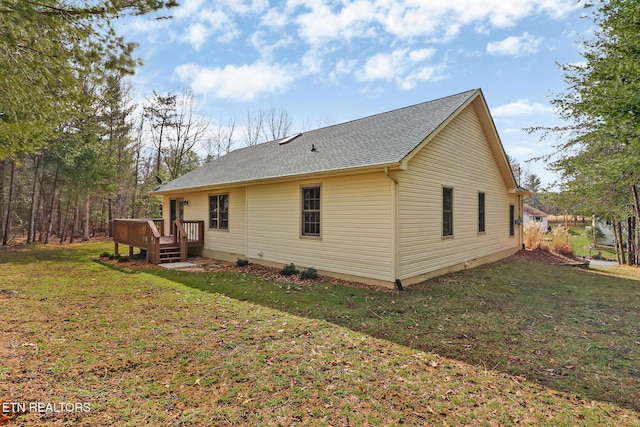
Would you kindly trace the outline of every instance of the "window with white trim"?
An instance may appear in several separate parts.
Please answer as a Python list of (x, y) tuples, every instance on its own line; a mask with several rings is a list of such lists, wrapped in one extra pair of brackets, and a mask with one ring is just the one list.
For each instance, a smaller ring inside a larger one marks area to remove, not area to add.
[(442, 192), (442, 214), (443, 218), (442, 225), (442, 235), (446, 237), (453, 236), (453, 188), (443, 187)]
[(479, 192), (478, 195), (478, 232), (482, 233), (486, 231), (486, 227), (485, 222), (486, 221), (485, 214), (485, 192)]
[(228, 194), (223, 194), (219, 195), (209, 195), (209, 229), (228, 229), (229, 225), (229, 198)]
[(320, 236), (320, 197), (321, 195), (320, 186), (314, 186), (310, 187), (302, 187), (302, 235), (307, 236)]

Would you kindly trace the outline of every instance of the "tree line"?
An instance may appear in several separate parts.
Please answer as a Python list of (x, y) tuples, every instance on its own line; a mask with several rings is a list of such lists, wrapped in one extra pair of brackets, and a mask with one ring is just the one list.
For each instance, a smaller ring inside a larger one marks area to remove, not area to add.
[(227, 123), (214, 126), (198, 112), (193, 94), (186, 90), (179, 93), (155, 93), (137, 105), (132, 101), (132, 90), (122, 75), (111, 75), (98, 90), (95, 101), (80, 118), (67, 123), (47, 143), (27, 153), (0, 159), (0, 232), (4, 246), (16, 240), (24, 240), (28, 243), (39, 242), (86, 240), (98, 234), (110, 235), (110, 225), (115, 218), (153, 218), (161, 216), (160, 200), (149, 195), (153, 189), (194, 169), (206, 162), (228, 153), (239, 145), (246, 146), (284, 137), (291, 129), (292, 121), (286, 111), (277, 109), (248, 111), (243, 121), (232, 117)]
[(158, 184), (175, 178), (199, 166), (204, 162), (229, 152), (238, 144), (251, 145), (285, 136), (290, 131), (292, 120), (286, 111), (274, 109), (248, 113), (243, 120), (232, 118), (227, 123), (213, 126), (199, 114), (193, 94), (188, 91), (173, 93), (155, 93), (138, 104), (133, 102), (133, 89), (126, 79), (140, 63), (132, 56), (136, 45), (119, 36), (111, 24), (120, 17), (150, 14), (157, 19), (170, 19), (165, 14), (178, 3), (174, 0), (99, 0), (80, 5), (56, 0), (0, 0), (0, 238), (3, 246), (22, 238), (28, 243), (39, 242), (86, 240), (97, 233), (109, 233), (112, 219), (131, 217), (159, 217), (161, 207), (159, 201), (148, 195)]
[(567, 87), (565, 92), (556, 94), (552, 102), (559, 114), (568, 125), (550, 128), (541, 127), (530, 130), (543, 132), (543, 137), (557, 136), (557, 152), (548, 160), (550, 167), (562, 176), (560, 191), (555, 196), (555, 202), (571, 212), (592, 216), (611, 222), (615, 231), (618, 259), (620, 263), (632, 265), (640, 264), (640, 148), (640, 3), (623, 0), (607, 0), (585, 4), (597, 28), (593, 38), (583, 42), (582, 54), (585, 60), (581, 63), (561, 65)]

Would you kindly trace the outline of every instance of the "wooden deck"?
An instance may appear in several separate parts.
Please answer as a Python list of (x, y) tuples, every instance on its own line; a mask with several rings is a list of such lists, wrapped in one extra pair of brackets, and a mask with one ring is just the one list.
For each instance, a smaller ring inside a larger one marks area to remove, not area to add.
[(119, 219), (113, 221), (113, 238), (115, 246), (115, 252), (119, 254), (119, 244), (129, 245), (129, 254), (133, 257), (133, 250), (137, 247), (146, 253), (147, 261), (156, 264), (174, 261), (186, 261), (189, 248), (202, 248), (204, 244), (204, 221), (174, 221), (171, 228), (173, 233), (168, 236), (164, 236), (164, 219)]

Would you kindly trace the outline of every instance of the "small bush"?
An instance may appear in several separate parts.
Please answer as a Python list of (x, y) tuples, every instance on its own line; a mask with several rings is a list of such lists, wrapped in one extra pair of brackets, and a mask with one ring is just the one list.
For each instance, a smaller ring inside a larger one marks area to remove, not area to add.
[(535, 222), (529, 222), (524, 229), (524, 242), (526, 247), (530, 249), (548, 249), (547, 245), (542, 242), (542, 238), (544, 234), (543, 230), (541, 228), (539, 223)]
[(568, 257), (572, 257), (574, 256), (574, 252), (572, 247), (568, 244), (556, 241), (555, 243), (554, 241), (554, 252)]
[(291, 262), (291, 264), (286, 265), (281, 269), (280, 274), (285, 276), (289, 276), (297, 274), (299, 272), (296, 268), (295, 264)]
[(242, 259), (238, 258), (236, 262), (236, 265), (240, 267), (245, 266), (247, 266), (249, 264), (249, 260), (247, 259)]
[(107, 251), (103, 252), (100, 255), (101, 258), (109, 258), (111, 254)]
[(592, 246), (597, 247), (603, 242), (606, 236), (605, 235), (600, 228), (596, 227), (590, 229), (589, 231), (585, 231), (585, 235)]
[(572, 257), (574, 254), (573, 249), (569, 242), (568, 236), (569, 234), (567, 229), (564, 226), (560, 225), (556, 229), (555, 227), (553, 234), (554, 234), (553, 251), (556, 253), (566, 256)]
[(117, 258), (118, 262), (128, 262), (130, 261), (130, 257), (128, 256), (120, 256)]
[(304, 270), (300, 273), (300, 277), (303, 279), (316, 279), (318, 275), (317, 271), (314, 267), (309, 267)]
[(109, 256), (109, 260), (118, 260), (120, 257), (120, 255), (118, 254), (110, 254)]

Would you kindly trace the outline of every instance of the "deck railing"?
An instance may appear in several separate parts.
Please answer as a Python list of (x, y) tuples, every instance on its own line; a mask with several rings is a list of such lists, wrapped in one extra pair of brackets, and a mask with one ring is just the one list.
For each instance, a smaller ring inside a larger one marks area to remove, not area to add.
[(119, 219), (113, 221), (113, 237), (116, 253), (118, 253), (118, 244), (124, 244), (129, 246), (129, 253), (132, 257), (134, 247), (145, 249), (147, 256), (147, 261), (156, 264), (161, 263), (160, 254), (162, 248), (174, 247), (179, 248), (181, 261), (186, 261), (189, 247), (204, 247), (204, 221), (174, 221), (172, 228), (172, 237), (164, 236), (164, 219)]
[(183, 227), (188, 239), (188, 245), (191, 247), (200, 247), (204, 246), (204, 221), (198, 221), (185, 220), (181, 221), (182, 228)]

